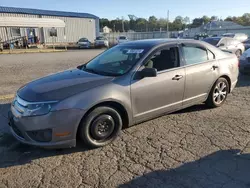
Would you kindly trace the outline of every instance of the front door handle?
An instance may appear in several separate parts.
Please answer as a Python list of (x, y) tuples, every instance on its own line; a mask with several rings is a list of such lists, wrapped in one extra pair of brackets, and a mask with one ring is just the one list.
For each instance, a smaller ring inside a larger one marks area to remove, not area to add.
[(177, 80), (177, 81), (183, 78), (183, 76), (181, 75), (176, 75), (171, 79), (173, 80)]
[(212, 68), (214, 70), (219, 68), (219, 66), (215, 65), (213, 65)]

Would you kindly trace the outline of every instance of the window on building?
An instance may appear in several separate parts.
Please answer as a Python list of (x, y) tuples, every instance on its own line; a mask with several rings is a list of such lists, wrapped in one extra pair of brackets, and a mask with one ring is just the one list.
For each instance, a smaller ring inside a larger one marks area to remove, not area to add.
[(21, 33), (20, 28), (11, 28), (11, 33), (12, 37), (20, 37), (21, 35)]

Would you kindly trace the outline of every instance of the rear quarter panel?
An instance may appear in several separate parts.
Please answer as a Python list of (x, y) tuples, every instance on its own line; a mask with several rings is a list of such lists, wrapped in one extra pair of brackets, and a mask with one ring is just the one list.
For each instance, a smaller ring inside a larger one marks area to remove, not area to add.
[(220, 77), (223, 76), (228, 76), (230, 78), (231, 84), (231, 89), (235, 86), (238, 80), (239, 70), (239, 61), (235, 54), (230, 54), (226, 57), (222, 58), (218, 60), (219, 66), (219, 73)]

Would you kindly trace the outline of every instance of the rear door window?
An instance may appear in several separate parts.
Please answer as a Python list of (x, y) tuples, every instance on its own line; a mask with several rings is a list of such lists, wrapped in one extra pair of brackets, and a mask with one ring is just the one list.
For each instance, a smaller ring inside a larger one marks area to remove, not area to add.
[(184, 58), (186, 62), (186, 65), (190, 65), (204, 62), (208, 61), (208, 57), (207, 50), (205, 48), (198, 46), (193, 46), (195, 45), (189, 46), (185, 46), (187, 45), (183, 46), (183, 52)]

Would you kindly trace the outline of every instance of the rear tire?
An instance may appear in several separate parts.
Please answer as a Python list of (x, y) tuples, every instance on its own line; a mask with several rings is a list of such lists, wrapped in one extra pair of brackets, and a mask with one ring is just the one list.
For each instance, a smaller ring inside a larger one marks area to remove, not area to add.
[(87, 115), (82, 121), (79, 128), (78, 133), (80, 137), (81, 140), (88, 146), (92, 148), (95, 148), (104, 146), (110, 143), (116, 139), (122, 128), (122, 119), (119, 113), (114, 109), (110, 107), (106, 106), (102, 106), (96, 108)]
[(241, 57), (242, 53), (242, 51), (241, 50), (237, 50), (235, 53), (235, 54), (239, 59)]
[(222, 106), (226, 100), (227, 96), (229, 92), (229, 86), (228, 81), (224, 78), (219, 78), (213, 86), (208, 97), (207, 101), (205, 102), (208, 106), (213, 108)]

